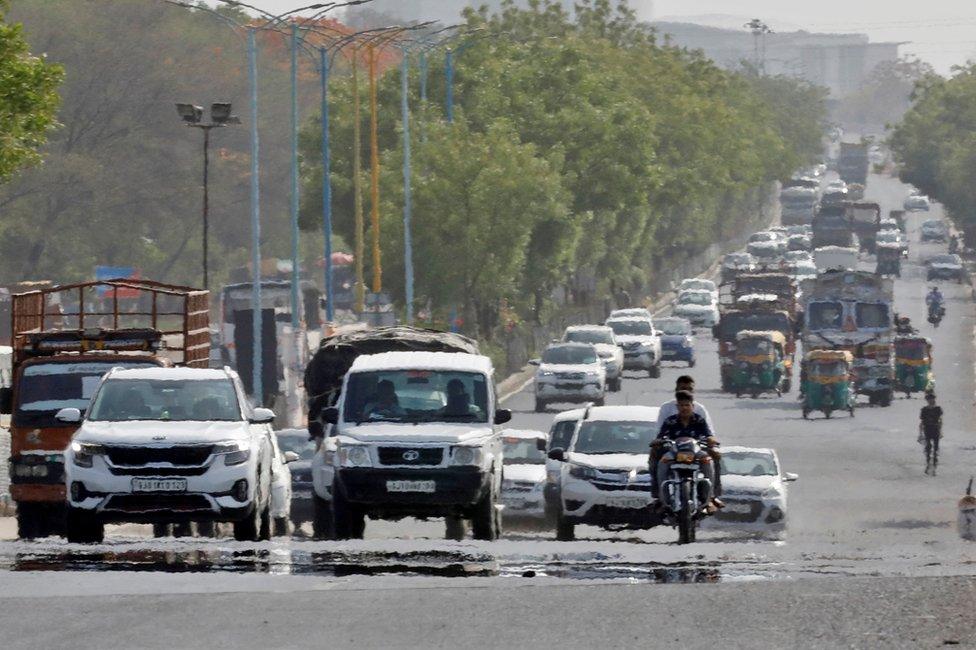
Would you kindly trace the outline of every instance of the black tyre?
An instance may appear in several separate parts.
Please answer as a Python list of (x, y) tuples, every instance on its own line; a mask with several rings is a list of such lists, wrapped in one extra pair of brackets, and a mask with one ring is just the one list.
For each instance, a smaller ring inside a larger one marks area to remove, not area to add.
[(802, 410), (802, 415), (803, 419), (808, 419), (810, 413), (810, 409), (804, 408)]
[(17, 526), (19, 539), (33, 539), (44, 536), (42, 529), (41, 514), (35, 504), (23, 502), (18, 504), (17, 511)]
[(163, 523), (155, 523), (152, 525), (153, 533), (153, 538), (159, 538), (168, 537), (172, 535), (172, 525)]
[(535, 401), (535, 407), (534, 409), (536, 413), (542, 413), (546, 411), (546, 403), (537, 399)]
[(467, 527), (466, 520), (460, 516), (447, 516), (445, 519), (445, 539), (459, 541), (465, 540), (467, 532)]
[(559, 541), (571, 541), (575, 540), (575, 524), (564, 517), (560, 515), (557, 520), (556, 527), (556, 539)]
[(622, 387), (622, 378), (618, 377), (619, 378), (614, 379), (612, 385), (612, 392), (617, 392), (621, 391)]
[(98, 544), (104, 540), (104, 526), (102, 522), (88, 513), (74, 508), (69, 508), (67, 513), (66, 532), (68, 543)]
[(659, 378), (661, 374), (661, 369), (659, 364), (652, 366), (649, 370), (649, 378)]
[(690, 482), (684, 480), (680, 486), (680, 490), (681, 508), (677, 514), (679, 538), (678, 543), (683, 544), (691, 543), (695, 541), (695, 524), (694, 513), (690, 504), (691, 499)]
[(262, 541), (268, 541), (272, 538), (273, 530), (273, 524), (270, 509), (270, 498), (261, 512), (259, 534), (259, 539)]
[(364, 536), (365, 524), (365, 515), (346, 500), (340, 490), (336, 490), (332, 504), (335, 536), (336, 539), (360, 539)]
[(602, 396), (598, 399), (594, 400), (594, 405), (597, 406), (601, 406), (601, 407), (605, 405), (605, 396)]
[(695, 367), (696, 362), (697, 361), (693, 358), (688, 361), (688, 367), (691, 368)]
[(879, 400), (880, 406), (885, 407), (890, 406), (893, 398), (893, 391), (887, 391), (880, 396)]
[(215, 538), (217, 535), (217, 526), (216, 522), (210, 521), (199, 521), (194, 524), (196, 535), (202, 538)]
[(496, 499), (494, 491), (489, 489), (475, 506), (471, 519), (472, 527), (472, 535), (474, 539), (492, 541), (497, 540), (501, 535), (500, 517), (496, 507)]
[(312, 523), (313, 537), (316, 539), (335, 539), (335, 534), (333, 512), (331, 503), (322, 499), (317, 495), (313, 494), (313, 509), (314, 511)]
[(239, 521), (234, 522), (233, 527), (233, 532), (235, 540), (240, 541), (258, 541), (259, 537), (261, 523), (262, 509), (258, 503), (256, 502), (246, 517)]
[(192, 522), (182, 522), (173, 524), (173, 537), (193, 537), (193, 527)]
[(291, 534), (289, 517), (276, 517), (273, 521), (273, 536), (287, 536)]

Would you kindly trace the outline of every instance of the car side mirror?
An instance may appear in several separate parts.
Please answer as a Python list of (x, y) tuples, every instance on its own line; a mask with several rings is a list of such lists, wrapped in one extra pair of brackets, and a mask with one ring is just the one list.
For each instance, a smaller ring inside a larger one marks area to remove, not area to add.
[(508, 422), (512, 419), (512, 414), (510, 410), (506, 409), (497, 409), (494, 416), (494, 424), (499, 425), (504, 424)]
[(254, 409), (252, 416), (249, 420), (251, 424), (263, 424), (272, 422), (275, 418), (275, 413), (270, 409), (258, 407)]
[(797, 481), (799, 477), (798, 474), (788, 472), (783, 474), (783, 481), (788, 482), (792, 482)]
[(539, 366), (541, 363), (540, 359), (533, 359), (528, 362), (528, 365), (535, 366)]
[(329, 407), (324, 409), (323, 409), (321, 414), (323, 422), (330, 424), (337, 424), (339, 420), (339, 410), (335, 407)]
[(296, 461), (300, 460), (300, 456), (296, 452), (292, 451), (285, 451), (283, 454), (283, 462), (286, 464), (292, 463)]
[(536, 438), (536, 444), (537, 450), (542, 452), (546, 452), (547, 442), (546, 438)]
[(12, 413), (12, 387), (6, 386), (0, 388), (0, 413), (4, 414), (8, 414)]
[(561, 462), (565, 462), (565, 451), (561, 448), (555, 448), (550, 450), (548, 454), (549, 459)]
[(78, 408), (69, 407), (60, 409), (55, 415), (55, 419), (60, 422), (66, 424), (77, 424), (81, 422), (82, 417), (81, 412)]

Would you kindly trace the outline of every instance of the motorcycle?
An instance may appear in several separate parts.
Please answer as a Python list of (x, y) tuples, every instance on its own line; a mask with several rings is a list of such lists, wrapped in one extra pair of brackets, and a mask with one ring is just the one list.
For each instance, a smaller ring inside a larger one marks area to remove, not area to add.
[(937, 328), (945, 315), (945, 308), (943, 304), (939, 303), (933, 303), (929, 306), (928, 313), (928, 322)]
[(702, 474), (701, 465), (713, 462), (706, 450), (693, 438), (680, 438), (674, 441), (666, 441), (660, 462), (668, 464), (668, 478), (661, 483), (661, 497), (665, 507), (664, 519), (670, 526), (678, 528), (679, 536), (678, 544), (683, 544), (695, 542), (698, 521), (708, 516), (707, 509), (713, 483)]

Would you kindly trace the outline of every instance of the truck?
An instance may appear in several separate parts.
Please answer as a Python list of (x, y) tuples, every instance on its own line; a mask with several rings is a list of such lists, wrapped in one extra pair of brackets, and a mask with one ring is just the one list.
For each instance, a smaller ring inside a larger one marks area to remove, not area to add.
[(840, 151), (837, 163), (837, 170), (841, 179), (849, 184), (856, 183), (866, 186), (869, 167), (869, 157), (868, 144), (863, 142), (854, 143), (842, 142), (840, 146)]
[(802, 225), (811, 223), (818, 207), (820, 198), (818, 181), (807, 179), (794, 179), (785, 182), (779, 196), (781, 207), (781, 224), (786, 225)]
[(812, 245), (814, 249), (827, 246), (851, 247), (854, 243), (854, 227), (851, 221), (851, 216), (847, 209), (847, 202), (831, 205), (821, 205), (812, 223)]
[(832, 269), (835, 270), (856, 269), (859, 257), (859, 253), (857, 248), (833, 246), (824, 246), (815, 249), (813, 253), (814, 261), (818, 271), (819, 272)]
[(867, 202), (854, 202), (846, 204), (846, 209), (854, 233), (857, 237), (860, 250), (873, 254), (875, 249), (877, 234), (882, 217), (882, 211), (879, 204)]
[(206, 368), (209, 360), (209, 293), (203, 290), (127, 278), (47, 287), (13, 295), (11, 301), (12, 385), (0, 389), (0, 412), (11, 415), (10, 493), (17, 506), (18, 535), (25, 539), (64, 533), (65, 518), (64, 452), (78, 426), (58, 421), (55, 417), (62, 408), (76, 408), (83, 412), (103, 375), (113, 368), (131, 368), (180, 365)]
[(825, 271), (803, 282), (801, 286), (804, 318), (801, 337), (805, 351), (821, 349), (850, 351), (854, 357), (854, 388), (858, 394), (867, 396), (871, 404), (890, 406), (894, 390), (893, 317), (893, 279), (870, 272), (838, 269)]
[(479, 353), (476, 342), (458, 334), (406, 327), (387, 327), (339, 333), (322, 341), (306, 370), (305, 383), (309, 406), (309, 433), (318, 446), (311, 462), (313, 487), (313, 531), (318, 538), (362, 538), (366, 518), (396, 520), (406, 517), (444, 518), (446, 538), (462, 539), (469, 524), (475, 539), (494, 540), (501, 534), (500, 500), (503, 455), (500, 425), (511, 419), (511, 412), (498, 408), (491, 361)]

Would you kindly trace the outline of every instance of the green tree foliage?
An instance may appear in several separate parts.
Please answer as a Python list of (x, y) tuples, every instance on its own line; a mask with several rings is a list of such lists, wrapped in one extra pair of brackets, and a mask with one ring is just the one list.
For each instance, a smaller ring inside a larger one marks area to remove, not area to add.
[(956, 223), (964, 230), (968, 241), (976, 241), (976, 191), (972, 179), (976, 172), (976, 63), (955, 70), (953, 77), (946, 79), (932, 74), (921, 79), (916, 85), (911, 109), (905, 114), (903, 121), (894, 128), (889, 143), (900, 166), (900, 178), (940, 201), (947, 207)]
[[(536, 316), (550, 291), (579, 273), (641, 285), (654, 269), (737, 233), (756, 214), (758, 189), (818, 157), (825, 112), (823, 91), (797, 81), (724, 71), (700, 54), (660, 44), (655, 33), (639, 23), (625, 6), (615, 7), (607, 0), (581, 1), (573, 21), (559, 4), (538, 0), (521, 10), (508, 2), (499, 13), (469, 10), (465, 15), (470, 36), (455, 43), (455, 126), (443, 129), (444, 56), (436, 50), (430, 54), (429, 103), (419, 105), (416, 58), (411, 59), (410, 101), (412, 108), (417, 298), (438, 308), (504, 301)], [(346, 79), (333, 86), (332, 114), (334, 210), (337, 231), (352, 242), (352, 88)], [(390, 70), (380, 81), (380, 139), (385, 165), (400, 165), (399, 70)], [(320, 124), (314, 123), (303, 132), (306, 185), (303, 221), (306, 228), (320, 227), (321, 170), (317, 166)], [(383, 175), (384, 214), (383, 251), (400, 251), (402, 179), (396, 168)], [(384, 261), (389, 285), (402, 298), (399, 268)], [(475, 327), (491, 326), (492, 309), (475, 305)], [(491, 280), (468, 272), (485, 267)], [(362, 77), (363, 124), (368, 118)], [(519, 162), (497, 160), (493, 151)], [(499, 245), (519, 249), (502, 254)]]
[(881, 132), (886, 125), (892, 125), (900, 121), (912, 103), (911, 97), (916, 83), (935, 74), (930, 65), (917, 59), (905, 58), (895, 61), (882, 62), (874, 69), (861, 87), (841, 100), (833, 116), (834, 120), (862, 132)]
[(50, 64), (42, 58), (31, 55), (20, 24), (11, 24), (6, 21), (7, 2), (0, 2), (0, 86), (3, 90), (0, 97), (0, 179), (5, 179), (22, 167), (36, 163), (41, 159), (37, 149), (45, 143), (50, 129), (56, 124), (56, 111), (59, 99), (56, 91), (64, 73), (59, 66)]

